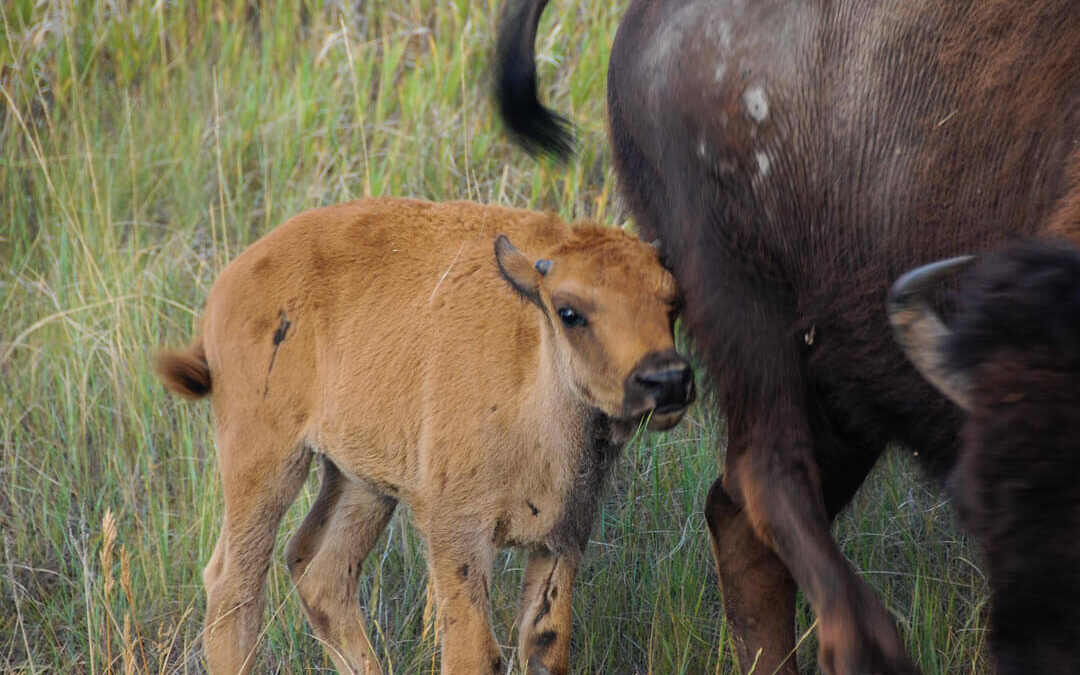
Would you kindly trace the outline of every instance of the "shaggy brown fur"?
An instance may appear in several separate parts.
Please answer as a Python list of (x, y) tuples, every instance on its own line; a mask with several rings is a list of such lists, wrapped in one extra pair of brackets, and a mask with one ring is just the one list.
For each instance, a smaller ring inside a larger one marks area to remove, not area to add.
[[(725, 473), (705, 506), (740, 664), (747, 669), (762, 648), (756, 671), (794, 674), (792, 606), (797, 583), (818, 616), (821, 665), (831, 674), (915, 672), (888, 614), (832, 541), (827, 523), (851, 497), (888, 443), (895, 440), (916, 451), (932, 473), (943, 477), (956, 463), (962, 415), (913, 370), (891, 339), (885, 314), (886, 289), (902, 271), (932, 260), (990, 250), (1019, 235), (1080, 232), (1080, 15), (1075, 0), (817, 0), (807, 1), (632, 0), (617, 35), (610, 60), (608, 98), (614, 162), (626, 197), (644, 236), (661, 239), (666, 261), (685, 293), (687, 326), (721, 390), (729, 431)], [(529, 134), (531, 121), (552, 130), (520, 87), (502, 85), (515, 98), (502, 103), (534, 114), (510, 119), (518, 134)], [(518, 42), (520, 54), (501, 75), (511, 78), (531, 62), (533, 32)], [(544, 0), (520, 1), (510, 6), (519, 23), (544, 8)]]
[[(622, 232), (592, 224), (566, 225), (551, 215), (472, 204), (378, 199), (318, 209), (300, 214), (254, 244), (222, 271), (208, 298), (201, 335), (189, 351), (162, 355), (157, 370), (168, 388), (192, 398), (211, 392), (226, 505), (222, 533), (204, 575), (208, 598), (205, 646), (213, 673), (249, 671), (263, 608), (263, 586), (279, 521), (304, 481), (314, 454), (323, 458), (323, 489), (284, 553), (309, 621), (341, 673), (379, 673), (356, 600), (361, 565), (401, 499), (411, 506), (426, 543), (441, 624), (443, 673), (502, 673), (501, 654), (490, 627), (488, 591), (492, 560), (501, 547), (515, 545), (530, 550), (521, 605), (519, 653), (529, 672), (566, 673), (569, 653), (571, 588), (605, 474), (624, 443), (645, 415), (660, 429), (675, 425), (693, 398), (693, 373), (673, 349), (672, 320), (675, 286), (653, 248)], [(527, 258), (507, 237), (544, 260)]]
[(945, 327), (922, 297), (920, 289), (935, 283), (937, 266), (923, 267), (896, 283), (892, 307), (938, 329), (916, 334), (891, 314), (901, 345), (930, 381), (947, 383), (943, 391), (967, 412), (959, 461), (949, 480), (962, 518), (986, 552), (993, 597), (991, 609), (991, 641), (1000, 673), (1070, 673), (1080, 671), (1080, 544), (1075, 537), (1080, 523), (1080, 490), (1075, 483), (1080, 471), (1080, 294), (1080, 251), (1064, 243), (1023, 241), (983, 258), (958, 292), (956, 318)]

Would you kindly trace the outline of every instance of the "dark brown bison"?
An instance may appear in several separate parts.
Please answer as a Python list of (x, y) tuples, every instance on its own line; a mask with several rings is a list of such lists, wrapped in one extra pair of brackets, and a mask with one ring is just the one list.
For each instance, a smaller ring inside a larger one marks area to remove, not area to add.
[(1080, 251), (1060, 243), (1024, 241), (985, 257), (956, 298), (956, 314), (946, 328), (924, 296), (941, 272), (957, 264), (949, 261), (920, 268), (895, 284), (889, 311), (900, 343), (922, 374), (966, 412), (960, 454), (949, 481), (960, 515), (988, 554), (987, 564), (994, 597), (991, 609), (992, 639), (1000, 673), (1080, 673), (1080, 544), (1075, 540), (1080, 529), (1080, 365)]
[[(888, 443), (896, 441), (917, 452), (931, 473), (943, 478), (959, 464), (963, 412), (921, 377), (891, 339), (885, 308), (888, 286), (902, 271), (947, 256), (985, 253), (1019, 237), (1080, 233), (1080, 13), (1075, 0), (912, 0), (904, 3), (879, 0), (632, 0), (613, 45), (608, 85), (611, 142), (623, 194), (644, 236), (662, 239), (665, 261), (685, 291), (685, 322), (722, 395), (729, 433), (724, 475), (710, 490), (705, 510), (739, 661), (747, 669), (761, 648), (756, 672), (796, 673), (791, 652), (795, 588), (801, 588), (818, 616), (819, 658), (827, 673), (917, 673), (887, 612), (829, 537), (829, 522), (852, 496)], [(1012, 495), (991, 509), (983, 501), (959, 495), (967, 521), (982, 541), (992, 568), (1021, 565), (1022, 572), (995, 573), (994, 648), (1001, 672), (1041, 672), (1037, 661), (1047, 652), (1080, 661), (1080, 642), (1063, 643), (1026, 630), (1031, 605), (1002, 606), (1009, 582), (1059, 564), (1054, 553), (1067, 544), (1060, 532), (1013, 556), (998, 550), (1003, 535), (979, 532), (988, 515), (1006, 511), (1027, 518), (1047, 497), (999, 485), (1005, 478), (986, 469), (978, 490)], [(532, 42), (544, 0), (518, 0), (510, 3), (499, 32), (497, 98), (514, 134), (556, 152), (567, 148), (560, 120), (536, 103)], [(1055, 623), (1074, 632), (1080, 620), (1075, 611)], [(989, 314), (1012, 330), (1018, 318)], [(1023, 420), (1054, 419), (1025, 408)], [(976, 442), (969, 431), (962, 469)], [(990, 429), (973, 414), (968, 429)], [(1077, 529), (1058, 520), (1046, 527)], [(993, 358), (986, 369), (1006, 368)]]

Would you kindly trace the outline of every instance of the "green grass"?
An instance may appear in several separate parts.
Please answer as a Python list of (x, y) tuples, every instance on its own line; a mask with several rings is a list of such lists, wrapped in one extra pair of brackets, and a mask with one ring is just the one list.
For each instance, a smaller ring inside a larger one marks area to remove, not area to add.
[[(169, 399), (151, 375), (149, 359), (156, 346), (186, 342), (212, 279), (230, 258), (293, 212), (371, 194), (476, 200), (555, 210), (567, 217), (621, 221), (605, 140), (604, 87), (608, 50), (625, 3), (555, 2), (545, 18), (539, 52), (546, 97), (578, 123), (579, 155), (568, 167), (532, 161), (505, 141), (489, 101), (487, 69), (498, 8), (496, 1), (374, 0), (356, 3), (285, 0), (264, 5), (236, 0), (121, 2), (7, 0), (0, 7), (0, 287), (0, 671), (30, 673), (203, 672), (199, 636), (204, 599), (199, 575), (216, 539), (221, 507), (208, 407)], [(727, 673), (733, 667), (700, 508), (725, 437), (722, 424), (699, 405), (678, 431), (632, 444), (619, 466), (577, 586), (574, 673)], [(919, 482), (909, 461), (889, 455), (834, 530), (846, 553), (893, 610), (913, 653), (928, 673), (983, 672), (986, 584), (974, 554), (939, 495)], [(437, 663), (420, 542), (401, 512), (369, 560), (362, 592), (378, 650), (389, 673), (431, 673)], [(330, 667), (302, 618), (281, 562), (271, 567), (268, 607), (257, 672), (297, 673)], [(493, 597), (495, 623), (508, 657), (521, 556), (508, 553), (498, 559)], [(314, 476), (283, 526), (281, 540), (297, 525), (316, 488)], [(801, 647), (804, 664), (813, 661), (812, 633)], [(804, 608), (799, 623), (805, 631), (813, 619)]]

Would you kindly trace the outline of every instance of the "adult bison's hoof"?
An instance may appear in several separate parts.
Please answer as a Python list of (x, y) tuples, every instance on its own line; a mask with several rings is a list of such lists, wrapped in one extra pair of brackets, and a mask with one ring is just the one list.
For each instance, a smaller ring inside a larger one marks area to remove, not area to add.
[(863, 644), (843, 651), (823, 645), (819, 651), (819, 661), (825, 672), (831, 675), (923, 675), (920, 671), (903, 652), (886, 655), (879, 645)]
[(866, 611), (854, 619), (838, 619), (828, 620), (819, 616), (819, 663), (828, 675), (922, 675), (920, 671), (909, 658), (890, 619), (883, 609), (877, 612), (865, 607)]

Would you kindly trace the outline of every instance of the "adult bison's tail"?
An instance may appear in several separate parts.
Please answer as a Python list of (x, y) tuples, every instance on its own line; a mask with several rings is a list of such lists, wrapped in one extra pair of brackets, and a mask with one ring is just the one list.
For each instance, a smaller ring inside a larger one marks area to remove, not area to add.
[(202, 338), (196, 339), (189, 349), (184, 351), (170, 351), (159, 353), (155, 360), (155, 370), (166, 388), (172, 392), (190, 399), (202, 398), (211, 392), (211, 376)]
[(548, 154), (560, 159), (567, 159), (572, 153), (571, 125), (567, 120), (541, 104), (537, 97), (535, 42), (538, 24), (548, 0), (507, 0), (498, 31), (495, 68), (495, 94), (501, 116), (512, 138), (530, 154)]

